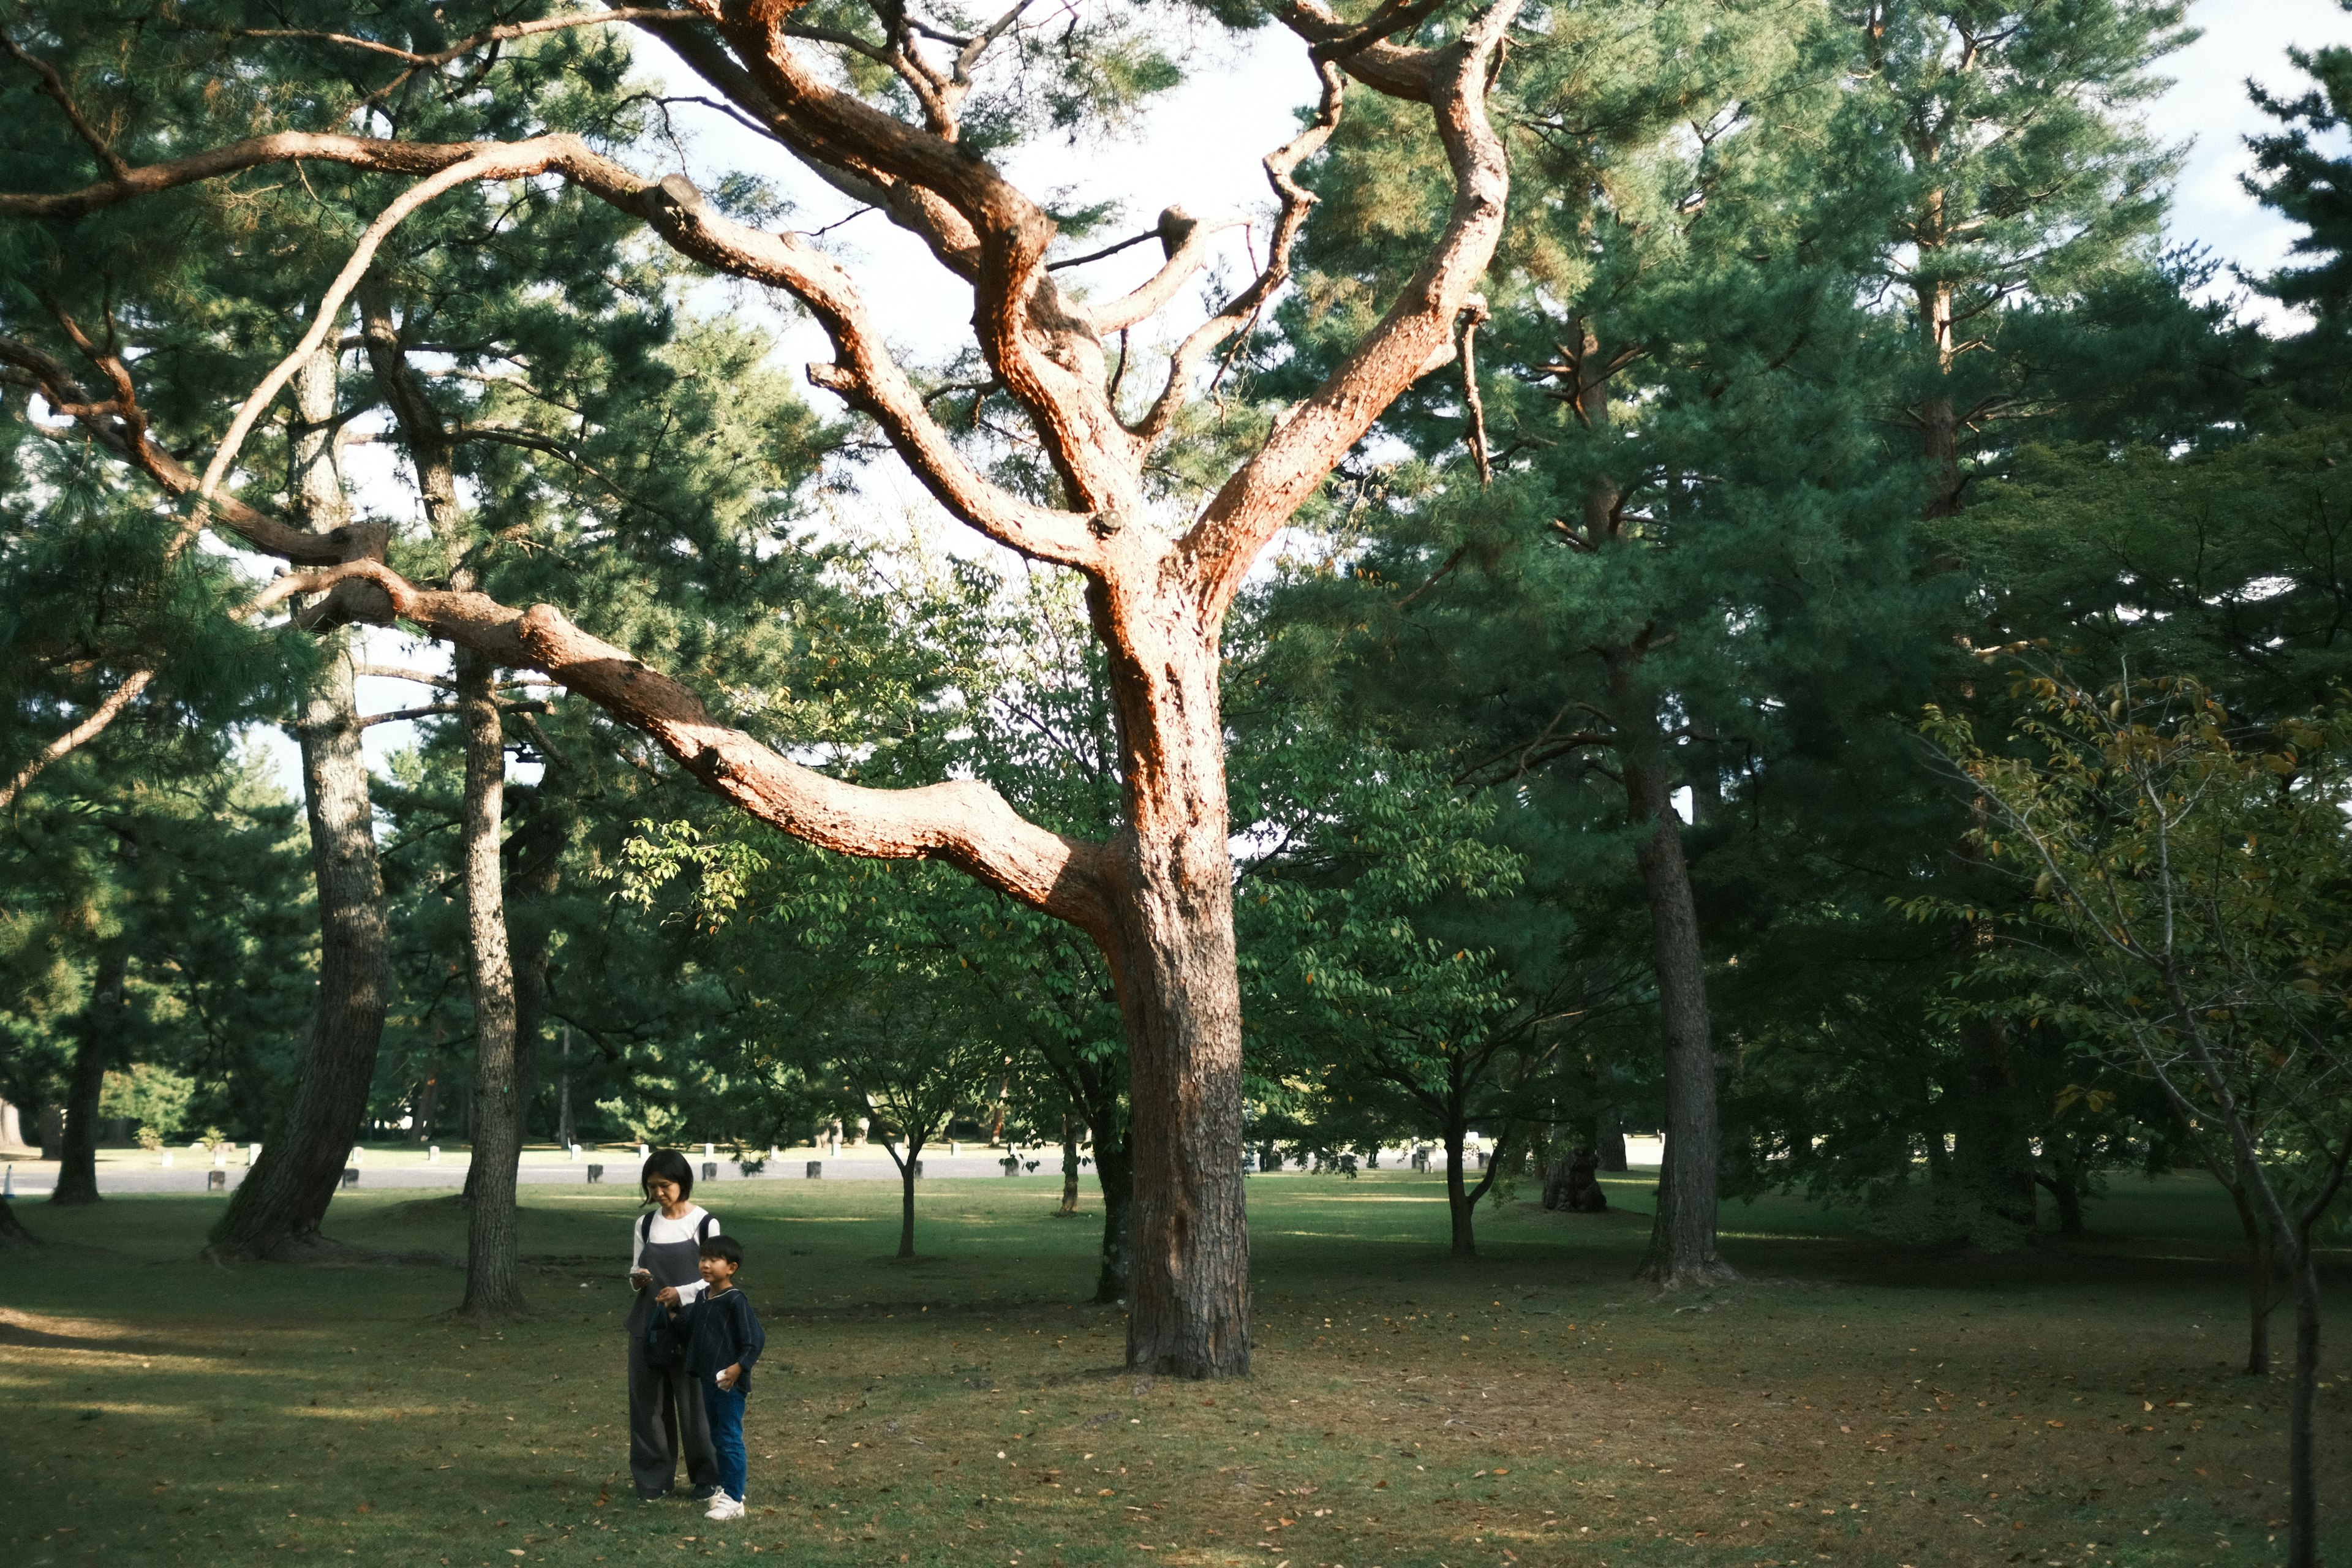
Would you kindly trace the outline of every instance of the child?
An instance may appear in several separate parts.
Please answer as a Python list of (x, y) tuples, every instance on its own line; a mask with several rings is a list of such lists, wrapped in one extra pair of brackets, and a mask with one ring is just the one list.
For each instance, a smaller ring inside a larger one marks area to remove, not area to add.
[(744, 1254), (739, 1239), (716, 1234), (699, 1243), (699, 1269), (706, 1288), (700, 1299), (685, 1309), (690, 1314), (684, 1371), (705, 1386), (704, 1401), (720, 1481), (706, 1516), (713, 1521), (743, 1518), (748, 1462), (741, 1428), (751, 1369), (764, 1346), (764, 1333), (745, 1295), (733, 1285)]

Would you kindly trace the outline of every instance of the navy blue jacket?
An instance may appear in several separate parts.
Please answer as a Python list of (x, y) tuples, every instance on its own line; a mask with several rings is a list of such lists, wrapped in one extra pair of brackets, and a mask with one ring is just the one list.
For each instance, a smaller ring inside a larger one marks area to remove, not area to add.
[(743, 1290), (730, 1288), (723, 1292), (707, 1293), (686, 1309), (688, 1346), (683, 1369), (703, 1382), (731, 1365), (740, 1365), (741, 1377), (736, 1387), (748, 1393), (752, 1367), (764, 1347), (764, 1332)]

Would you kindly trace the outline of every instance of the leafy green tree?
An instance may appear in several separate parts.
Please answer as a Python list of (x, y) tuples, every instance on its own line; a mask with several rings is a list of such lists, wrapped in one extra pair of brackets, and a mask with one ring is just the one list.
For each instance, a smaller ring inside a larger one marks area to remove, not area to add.
[[(294, 1034), (308, 948), (294, 868), (300, 847), (290, 805), (257, 778), (254, 763), (227, 760), (210, 743), (142, 746), (143, 724), (117, 728), (94, 748), (60, 762), (19, 800), (5, 845), (10, 1003), (1, 1016), (11, 1047), (12, 1093), (29, 1104), (63, 1102), (68, 1130), (53, 1203), (98, 1202), (94, 1155), (110, 1075), (149, 1068), (183, 1081), (184, 1100), (207, 1113), (249, 1107), (244, 1127), (257, 1127), (279, 1045)], [(177, 1131), (176, 1118), (126, 1107), (159, 1132)]]
[(2319, 1561), (2313, 1413), (2320, 1354), (2321, 1300), (2315, 1241), (2352, 1167), (2352, 953), (2346, 951), (2352, 851), (2344, 812), (2352, 796), (2352, 723), (2336, 706), (2249, 733), (2193, 679), (2130, 677), (2097, 693), (2054, 669), (2023, 675), (2039, 712), (2022, 726), (2023, 755), (1986, 752), (1965, 722), (1931, 713), (1930, 732), (1991, 805), (1985, 847), (2032, 882), (2029, 915), (1990, 957), (2026, 980), (2017, 1010), (2063, 1020), (2087, 1044), (2128, 1062), (2160, 1088), (2197, 1153), (2254, 1213), (2296, 1300), (2296, 1355), (2290, 1417), (2289, 1562), (2302, 1568)]
[[(1244, 888), (1252, 1033), (1263, 1076), (1286, 1075), (1307, 1092), (1292, 1114), (1328, 1144), (1356, 1135), (1376, 1144), (1402, 1128), (1444, 1145), (1453, 1256), (1475, 1258), (1474, 1209), (1511, 1160), (1521, 1156), (1535, 1117), (1527, 1090), (1549, 1069), (1565, 986), (1529, 995), (1517, 988), (1537, 968), (1467, 944), (1495, 921), (1488, 904), (1507, 899), (1522, 882), (1520, 859), (1486, 837), (1494, 801), (1466, 801), (1424, 763), (1336, 738), (1348, 772), (1301, 795), (1279, 853), (1254, 864)], [(1472, 1128), (1496, 1129), (1492, 1156), (1482, 1177), (1469, 1173), (1465, 1150)], [(1318, 737), (1293, 736), (1295, 747), (1314, 747)]]
[[(1126, 1096), (1127, 1062), (1114, 994), (1098, 955), (1061, 924), (984, 888), (924, 869), (893, 877), (816, 858), (766, 831), (706, 810), (641, 835), (623, 847), (629, 893), (692, 940), (678, 948), (681, 969), (719, 976), (750, 1017), (781, 1016), (789, 1029), (755, 1031), (778, 1051), (818, 1025), (845, 963), (888, 962), (887, 953), (924, 953), (925, 1005), (997, 1053), (997, 1079), (1015, 1090), (1013, 1110), (1059, 1136), (1068, 1109), (1086, 1123), (1105, 1207), (1097, 1300), (1124, 1300), (1130, 1288), (1131, 1173)], [(1038, 821), (1100, 832), (1113, 817), (1119, 788), (1108, 694), (1097, 663), (1068, 647), (1069, 583), (908, 552), (868, 552), (839, 559), (833, 630), (810, 646), (793, 689), (814, 697), (808, 677), (830, 670), (840, 693), (837, 711), (807, 715), (856, 749), (850, 777), (903, 787), (975, 772)], [(837, 1077), (840, 1063), (806, 1051), (793, 1057), (815, 1078)]]
[(929, 914), (934, 902), (918, 879), (940, 874), (928, 868), (860, 868), (848, 872), (860, 882), (900, 884), (866, 899), (859, 920), (824, 942), (817, 954), (827, 971), (856, 975), (817, 1016), (806, 1047), (842, 1079), (901, 1175), (903, 1214), (897, 1257), (914, 1258), (917, 1181), (922, 1150), (944, 1135), (950, 1120), (993, 1091), (1005, 1058), (996, 1041), (974, 1025), (979, 1011), (967, 989), (946, 973), (959, 967), (952, 950), (931, 938)]

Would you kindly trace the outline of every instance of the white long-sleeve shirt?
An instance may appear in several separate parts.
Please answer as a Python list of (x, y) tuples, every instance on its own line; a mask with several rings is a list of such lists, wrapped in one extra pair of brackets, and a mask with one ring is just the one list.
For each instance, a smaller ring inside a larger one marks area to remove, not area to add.
[[(690, 1203), (680, 1218), (674, 1220), (666, 1217), (657, 1210), (653, 1212), (649, 1224), (635, 1221), (632, 1226), (633, 1247), (628, 1273), (633, 1276), (637, 1269), (644, 1247), (648, 1242), (659, 1244), (696, 1241), (707, 1211)], [(695, 1300), (706, 1289), (705, 1282), (698, 1279), (677, 1286), (681, 1305)], [(708, 1233), (714, 1236), (720, 1234), (720, 1224), (712, 1215)], [(658, 1291), (659, 1284), (649, 1288)]]

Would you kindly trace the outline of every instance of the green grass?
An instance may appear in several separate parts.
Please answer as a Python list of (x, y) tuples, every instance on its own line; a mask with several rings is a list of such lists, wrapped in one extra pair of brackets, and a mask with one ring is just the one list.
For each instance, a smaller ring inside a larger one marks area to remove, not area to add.
[[(307, 1557), (408, 1564), (651, 1564), (783, 1553), (795, 1564), (1255, 1564), (1359, 1568), (1532, 1564), (2263, 1563), (2282, 1556), (2284, 1383), (2242, 1379), (2242, 1296), (2227, 1207), (2207, 1184), (2119, 1182), (2083, 1241), (1992, 1258), (1890, 1251), (1839, 1214), (1787, 1199), (1726, 1210), (1727, 1249), (1748, 1279), (1701, 1299), (1654, 1300), (1627, 1279), (1646, 1231), (1648, 1177), (1612, 1182), (1612, 1215), (1551, 1216), (1523, 1202), (1482, 1215), (1478, 1262), (1450, 1263), (1437, 1182), (1388, 1172), (1361, 1178), (1253, 1177), (1256, 1376), (1220, 1386), (1140, 1380), (1121, 1371), (1122, 1317), (1087, 1306), (1099, 1216), (1055, 1219), (1049, 1179), (933, 1183), (924, 1189), (920, 1260), (894, 1264), (897, 1188), (886, 1183), (754, 1184), (719, 1191), (771, 1340), (749, 1406), (752, 1517), (715, 1526), (683, 1501), (637, 1505), (626, 1477), (620, 1332), (628, 1197), (608, 1190), (522, 1190), (532, 1320), (490, 1333), (437, 1320), (460, 1281), (430, 1269), (218, 1269), (194, 1258), (219, 1198), (115, 1198), (87, 1211), (17, 1205), (46, 1248), (0, 1256), (0, 1435), (8, 1563), (282, 1563)], [(331, 1230), (358, 1243), (461, 1249), (462, 1219), (448, 1203), (364, 1191), (338, 1198)], [(2333, 1373), (2321, 1397), (2326, 1529), (2336, 1561), (2352, 1560), (2352, 1403)], [(2345, 1366), (2352, 1310), (2330, 1320), (2331, 1363)], [(2330, 1287), (2352, 1302), (2352, 1270), (2337, 1257)]]

